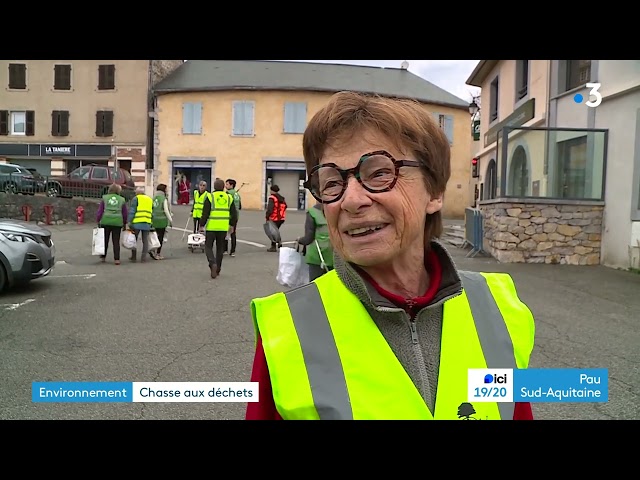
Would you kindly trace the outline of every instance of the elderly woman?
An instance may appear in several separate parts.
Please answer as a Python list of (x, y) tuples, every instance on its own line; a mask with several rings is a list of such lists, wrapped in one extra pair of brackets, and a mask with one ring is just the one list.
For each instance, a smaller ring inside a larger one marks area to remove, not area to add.
[(110, 237), (112, 239), (113, 245), (113, 253), (115, 265), (120, 265), (120, 240), (122, 229), (126, 226), (128, 213), (125, 198), (120, 195), (122, 190), (121, 186), (113, 183), (109, 188), (107, 194), (103, 195), (102, 199), (99, 205), (97, 215), (97, 221), (99, 225), (104, 231), (104, 237), (105, 255), (100, 256), (102, 263), (106, 262), (106, 256), (108, 249)]
[(257, 340), (251, 381), (260, 382), (259, 402), (248, 403), (246, 419), (533, 419), (530, 404), (476, 401), (468, 398), (468, 369), (527, 368), (534, 341), (534, 320), (529, 308), (519, 300), (512, 280), (507, 274), (459, 272), (445, 248), (435, 240), (443, 229), (441, 213), (443, 197), (450, 175), (450, 148), (447, 138), (426, 109), (417, 102), (344, 92), (336, 94), (311, 120), (303, 136), (303, 150), (308, 176), (305, 186), (322, 205), (334, 251), (335, 269), (303, 287), (251, 302)]

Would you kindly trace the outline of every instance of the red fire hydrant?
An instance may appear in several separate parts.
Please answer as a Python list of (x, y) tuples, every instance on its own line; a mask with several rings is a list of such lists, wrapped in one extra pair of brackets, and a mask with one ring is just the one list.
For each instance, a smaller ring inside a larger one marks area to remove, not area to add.
[(54, 210), (54, 206), (52, 205), (44, 205), (45, 221), (46, 225), (51, 225), (52, 221), (52, 215)]
[(84, 222), (84, 210), (83, 206), (78, 206), (76, 209), (77, 219), (77, 223), (79, 224), (83, 224)]
[(28, 222), (30, 221), (30, 217), (33, 210), (31, 206), (29, 205), (23, 205), (22, 208), (22, 212), (24, 216), (25, 221)]

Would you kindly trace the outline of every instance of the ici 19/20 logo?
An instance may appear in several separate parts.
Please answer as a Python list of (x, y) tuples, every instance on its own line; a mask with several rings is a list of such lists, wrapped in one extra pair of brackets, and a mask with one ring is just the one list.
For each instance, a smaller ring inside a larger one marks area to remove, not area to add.
[(506, 384), (507, 382), (507, 374), (497, 375), (487, 374), (484, 378), (484, 384), (491, 384), (495, 383), (500, 384)]

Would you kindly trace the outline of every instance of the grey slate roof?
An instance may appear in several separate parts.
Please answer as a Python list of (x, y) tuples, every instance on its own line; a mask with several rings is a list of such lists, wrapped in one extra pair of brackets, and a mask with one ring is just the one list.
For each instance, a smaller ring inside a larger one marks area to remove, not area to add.
[(346, 90), (359, 91), (387, 96), (413, 98), (421, 102), (449, 106), (455, 108), (468, 109), (468, 103), (443, 89), (406, 70), (398, 68), (387, 68), (305, 62), (293, 62), (253, 60), (188, 60), (153, 88), (156, 94), (191, 91), (252, 90), (287, 90), (336, 92)]

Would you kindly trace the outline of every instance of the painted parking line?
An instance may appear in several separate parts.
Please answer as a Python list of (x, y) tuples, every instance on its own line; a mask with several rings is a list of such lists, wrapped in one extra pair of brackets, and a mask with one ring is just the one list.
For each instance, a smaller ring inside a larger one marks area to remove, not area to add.
[(0, 308), (7, 311), (11, 311), (16, 310), (21, 307), (35, 301), (35, 299), (27, 299), (24, 301), (19, 303), (7, 304), (0, 304)]
[[(260, 248), (267, 248), (267, 246), (256, 242), (248, 241), (240, 239), (236, 239), (237, 242), (240, 243), (249, 245), (254, 246)], [(176, 227), (169, 227), (170, 229), (182, 232), (191, 233), (193, 233), (193, 230)]]
[(49, 275), (45, 278), (83, 278), (87, 279), (96, 277), (98, 275), (94, 273), (91, 274), (77, 274), (57, 275)]

